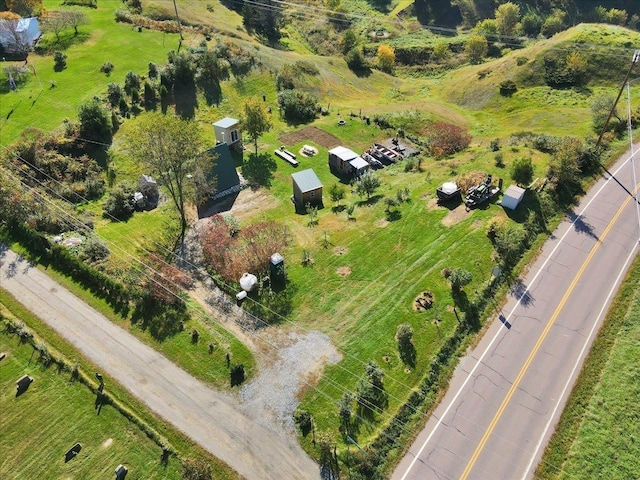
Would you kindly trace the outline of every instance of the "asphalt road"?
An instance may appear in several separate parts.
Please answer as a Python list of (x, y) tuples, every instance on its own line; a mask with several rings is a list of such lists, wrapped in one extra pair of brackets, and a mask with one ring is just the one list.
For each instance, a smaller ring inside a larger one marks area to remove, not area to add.
[[(393, 474), (393, 479), (506, 479), (531, 478), (561, 412), (583, 360), (622, 277), (636, 253), (640, 236), (639, 217), (635, 202), (619, 183), (605, 174), (553, 234), (543, 248), (542, 253), (510, 294), (507, 302), (498, 314), (476, 348), (461, 361), (447, 393)], [(627, 190), (634, 191), (636, 182), (632, 173), (632, 163), (628, 151), (610, 171)], [(640, 155), (633, 155), (640, 171)]]
[(108, 392), (110, 379), (114, 379), (155, 412), (208, 451), (225, 462), (246, 478), (259, 480), (270, 479), (320, 479), (319, 467), (304, 452), (295, 441), (284, 433), (270, 430), (252, 421), (239, 410), (238, 400), (211, 389), (178, 367), (163, 356), (111, 322), (37, 269), (30, 266), (12, 252), (5, 250), (0, 258), (0, 285), (11, 293), (27, 308), (47, 323), (101, 369)]

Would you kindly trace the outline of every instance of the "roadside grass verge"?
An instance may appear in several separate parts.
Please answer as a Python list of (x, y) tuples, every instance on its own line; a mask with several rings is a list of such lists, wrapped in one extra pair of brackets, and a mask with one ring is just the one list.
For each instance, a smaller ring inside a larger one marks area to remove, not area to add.
[(544, 479), (577, 478), (633, 478), (640, 469), (640, 424), (637, 407), (640, 396), (638, 381), (640, 370), (637, 360), (640, 354), (640, 258), (636, 258), (601, 327), (564, 409), (559, 422), (541, 461), (536, 470), (534, 477)]
[[(129, 315), (124, 317), (114, 312), (110, 305), (103, 299), (95, 297), (91, 292), (66, 275), (50, 267), (39, 265), (53, 280), (58, 282), (76, 296), (116, 324), (165, 355), (169, 359), (189, 373), (208, 384), (220, 389), (226, 390), (230, 389), (230, 373), (226, 363), (225, 353), (229, 353), (234, 363), (244, 364), (247, 381), (255, 374), (255, 361), (248, 348), (224, 328), (212, 317), (206, 314), (198, 307), (190, 307), (190, 320), (185, 323), (182, 330), (161, 340), (155, 339), (148, 330), (144, 330), (139, 323), (133, 323)], [(28, 253), (17, 244), (12, 244), (10, 248), (28, 258)], [(198, 331), (198, 341), (194, 342), (191, 335), (194, 329)], [(209, 353), (209, 343), (214, 345), (213, 351)]]
[[(0, 313), (4, 318), (0, 330), (0, 351), (7, 354), (0, 364), (3, 374), (0, 378), (0, 402), (2, 434), (0, 441), (0, 450), (5, 452), (0, 467), (0, 474), (5, 478), (32, 478), (36, 474), (41, 478), (106, 478), (113, 475), (116, 465), (125, 464), (134, 478), (181, 479), (181, 460), (187, 458), (202, 458), (212, 465), (217, 479), (237, 479), (234, 472), (153, 415), (110, 378), (105, 379), (107, 400), (100, 406), (95, 402), (98, 383), (92, 376), (98, 369), (79, 354), (72, 346), (24, 308), (7, 292), (0, 289)], [(54, 361), (47, 367), (39, 360), (39, 354), (30, 342), (21, 342), (18, 335), (8, 333), (5, 321), (21, 320), (36, 336), (33, 341), (36, 345), (44, 343)], [(17, 397), (14, 382), (24, 374), (31, 376), (35, 380), (25, 392)], [(77, 442), (82, 443), (82, 449), (76, 457), (65, 463), (65, 453)], [(163, 448), (168, 448), (171, 453), (161, 462)], [(72, 372), (75, 364), (79, 370), (76, 378)]]

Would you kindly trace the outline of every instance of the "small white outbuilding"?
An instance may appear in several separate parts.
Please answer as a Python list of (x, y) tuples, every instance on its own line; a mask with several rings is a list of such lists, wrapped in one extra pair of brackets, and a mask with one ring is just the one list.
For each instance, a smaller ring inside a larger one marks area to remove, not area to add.
[(516, 185), (511, 185), (505, 192), (502, 198), (501, 203), (503, 207), (508, 209), (515, 210), (523, 198), (526, 191), (525, 189)]

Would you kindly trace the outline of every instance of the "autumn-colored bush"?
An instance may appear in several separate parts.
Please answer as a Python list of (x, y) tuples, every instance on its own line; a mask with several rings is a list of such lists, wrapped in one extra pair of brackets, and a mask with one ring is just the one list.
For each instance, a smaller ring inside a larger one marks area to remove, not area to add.
[(441, 158), (463, 150), (469, 146), (472, 137), (466, 130), (456, 125), (450, 124), (443, 122), (439, 122), (430, 126), (427, 135), (427, 141), (431, 155), (437, 158)]
[(200, 236), (204, 257), (211, 268), (226, 281), (237, 282), (244, 272), (258, 274), (267, 271), (271, 255), (282, 250), (288, 244), (288, 231), (286, 226), (266, 220), (244, 228), (234, 235), (232, 229), (222, 216), (216, 214)]
[(175, 266), (169, 264), (157, 254), (153, 253), (147, 257), (147, 263), (152, 267), (149, 275), (145, 278), (143, 288), (153, 297), (163, 303), (172, 305), (181, 300), (180, 296), (183, 290), (191, 285), (192, 281), (188, 274), (184, 272)]

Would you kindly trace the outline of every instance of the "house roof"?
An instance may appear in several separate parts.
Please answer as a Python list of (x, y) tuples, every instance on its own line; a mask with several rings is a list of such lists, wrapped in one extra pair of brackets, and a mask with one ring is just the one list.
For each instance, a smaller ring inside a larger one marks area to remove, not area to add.
[(16, 28), (16, 32), (20, 32), (27, 31), (29, 28), (31, 24), (35, 24), (37, 27), (38, 23), (37, 18), (33, 17), (28, 17), (30, 18), (23, 18), (19, 20), (18, 21)]
[(358, 157), (358, 154), (347, 148), (342, 146), (339, 146), (329, 150), (329, 154), (332, 154), (340, 158), (341, 160), (348, 161)]
[(358, 156), (358, 157), (355, 158), (349, 161), (349, 162), (354, 169), (359, 170), (369, 167), (369, 163), (367, 162), (362, 158)]
[(322, 187), (322, 184), (317, 176), (313, 170), (314, 169), (307, 169), (302, 171), (293, 173), (291, 176), (293, 180), (298, 186), (302, 192), (306, 192), (314, 190)]
[(214, 123), (213, 124), (214, 127), (227, 128), (233, 127), (235, 125), (239, 123), (240, 122), (236, 119), (230, 117), (226, 117)]
[(239, 177), (229, 148), (226, 143), (219, 143), (212, 149), (216, 156), (213, 167), (209, 173), (208, 177), (210, 181), (214, 176), (216, 179), (216, 188), (217, 192), (221, 192), (240, 183)]

